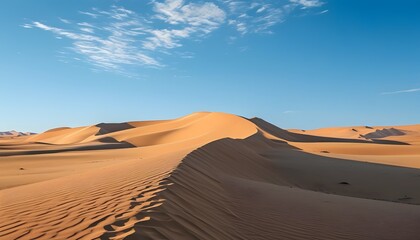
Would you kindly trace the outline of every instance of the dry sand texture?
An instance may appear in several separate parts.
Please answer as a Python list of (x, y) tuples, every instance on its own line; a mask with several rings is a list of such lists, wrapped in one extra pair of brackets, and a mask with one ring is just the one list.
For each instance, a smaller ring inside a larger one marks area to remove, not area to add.
[(420, 239), (420, 125), (386, 127), (353, 127), (310, 130), (283, 130), (259, 118), (248, 119), (229, 114), (203, 112), (172, 120), (100, 124), (93, 126), (74, 128), (59, 128), (35, 135), (0, 138), (0, 239), (242, 239), (256, 240), (261, 239), (390, 239)]

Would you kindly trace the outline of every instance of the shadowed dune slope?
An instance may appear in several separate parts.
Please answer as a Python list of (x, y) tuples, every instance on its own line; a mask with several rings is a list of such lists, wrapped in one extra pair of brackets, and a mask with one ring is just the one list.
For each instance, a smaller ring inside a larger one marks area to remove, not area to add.
[(404, 131), (393, 128), (385, 128), (381, 130), (376, 130), (375, 132), (371, 132), (367, 134), (366, 134), (362, 136), (369, 139), (380, 138), (384, 138), (392, 136), (398, 136), (405, 135), (405, 133)]
[(407, 143), (420, 141), (420, 125), (408, 125), (406, 126), (365, 126), (342, 127), (330, 128), (324, 128), (312, 130), (303, 130), (293, 129), (289, 130), (290, 132), (308, 134), (318, 136), (329, 137), (342, 138), (365, 139), (374, 139), (381, 138), (393, 140), (403, 139), (403, 141)]
[[(127, 239), (391, 239), (417, 239), (419, 233), (420, 215), (420, 206), (384, 201), (371, 200), (366, 198), (383, 198), (403, 202), (397, 198), (405, 193), (400, 187), (403, 181), (415, 185), (407, 188), (414, 195), (418, 204), (419, 196), (415, 189), (419, 186), (417, 182), (419, 170), (402, 169), (364, 164), (341, 160), (331, 165), (323, 165), (311, 177), (312, 167), (325, 160), (317, 160), (312, 165), (304, 166), (310, 159), (300, 160), (299, 152), (271, 142), (261, 143), (261, 136), (254, 136), (245, 140), (224, 139), (209, 144), (189, 154), (167, 180), (171, 185), (157, 196), (167, 200), (150, 213), (151, 220), (139, 223), (134, 228), (133, 234)], [(294, 158), (284, 162), (281, 157), (261, 156), (261, 151), (287, 153)], [(375, 169), (374, 177), (367, 174), (355, 178), (354, 174), (366, 167)], [(395, 171), (398, 175), (394, 183), (386, 182), (388, 171)], [(318, 176), (326, 171), (330, 171), (323, 179)], [(343, 181), (349, 181), (350, 185), (339, 184)], [(372, 183), (368, 182), (377, 177), (380, 179)], [(404, 174), (409, 174), (411, 179), (405, 179)], [(350, 197), (345, 195), (358, 195), (359, 198)], [(333, 169), (338, 165), (338, 173)], [(347, 173), (346, 169), (354, 169)]]
[(328, 134), (324, 135), (311, 135), (310, 132), (304, 131), (305, 134), (299, 133), (296, 131), (290, 131), (279, 128), (276, 126), (261, 119), (257, 118), (253, 118), (249, 120), (257, 125), (260, 130), (261, 128), (264, 132), (268, 132), (272, 136), (292, 142), (337, 142), (360, 143), (370, 143), (391, 144), (408, 145), (408, 143), (403, 141), (383, 140), (378, 140), (374, 138), (382, 138), (380, 137), (372, 137), (368, 139), (357, 139), (352, 137), (348, 138), (344, 137), (338, 137), (328, 136)]
[(13, 137), (28, 136), (33, 135), (36, 133), (28, 132), (19, 132), (17, 131), (14, 130), (10, 131), (0, 132), (0, 137)]
[[(324, 239), (417, 239), (420, 234), (420, 165), (416, 159), (420, 154), (416, 127), (405, 128), (395, 127), (405, 135), (383, 137), (380, 142), (348, 136), (340, 137), (343, 132), (323, 134), (281, 129), (260, 119), (249, 119), (225, 113), (200, 112), (172, 120), (104, 124), (75, 128), (62, 128), (23, 138), (0, 141), (0, 239), (250, 239)], [(383, 157), (380, 152), (394, 152), (393, 160)], [(372, 153), (369, 157), (358, 151), (363, 148)]]
[(128, 123), (101, 123), (96, 125), (99, 129), (98, 133), (95, 135), (101, 135), (118, 131), (126, 130), (127, 129), (134, 128), (134, 126), (133, 126)]

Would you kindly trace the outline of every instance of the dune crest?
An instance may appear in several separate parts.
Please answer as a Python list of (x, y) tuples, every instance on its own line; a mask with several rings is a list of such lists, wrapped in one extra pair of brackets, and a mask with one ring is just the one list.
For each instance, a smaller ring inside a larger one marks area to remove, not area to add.
[(0, 137), (11, 137), (26, 136), (33, 135), (36, 133), (28, 132), (20, 132), (13, 130), (12, 131), (8, 131), (0, 132)]
[(259, 118), (248, 119), (225, 113), (200, 112), (176, 119), (139, 122), (107, 123), (75, 128), (59, 128), (23, 138), (0, 140), (0, 239), (309, 239), (418, 239), (420, 220), (420, 183), (417, 178), (420, 174), (420, 129), (419, 125), (381, 128), (377, 127), (358, 127), (302, 131), (281, 129)]
[(368, 133), (369, 134), (364, 134), (363, 137), (370, 139), (380, 138), (384, 138), (392, 136), (401, 136), (407, 134), (403, 131), (395, 128), (384, 128), (380, 130), (379, 129), (374, 132)]

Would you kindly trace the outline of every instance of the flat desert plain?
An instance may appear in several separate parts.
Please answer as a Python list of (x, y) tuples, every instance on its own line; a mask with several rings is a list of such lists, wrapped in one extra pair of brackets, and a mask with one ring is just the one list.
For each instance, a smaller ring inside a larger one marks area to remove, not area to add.
[(0, 239), (215, 239), (219, 240), (240, 239), (244, 240), (305, 239), (351, 239), (358, 240), (387, 239), (392, 240), (407, 239), (420, 240), (420, 125), (402, 126), (365, 126), (303, 130), (295, 129), (285, 130), (258, 118), (251, 119), (224, 113), (201, 112), (171, 120), (129, 122), (116, 124), (104, 123), (85, 127), (52, 129), (40, 134), (19, 136), (7, 134), (0, 137)]

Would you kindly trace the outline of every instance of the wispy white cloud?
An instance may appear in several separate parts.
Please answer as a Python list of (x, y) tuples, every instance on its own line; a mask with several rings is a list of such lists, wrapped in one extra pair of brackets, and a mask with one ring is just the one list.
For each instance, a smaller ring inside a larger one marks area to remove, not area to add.
[(66, 19), (60, 18), (59, 19), (60, 21), (64, 23), (69, 24), (72, 22)]
[[(139, 47), (141, 41), (135, 38), (136, 35), (140, 35), (141, 31), (133, 29), (141, 29), (144, 25), (135, 13), (126, 11), (122, 8), (118, 8), (114, 7), (110, 12), (104, 13), (98, 13), (98, 17), (104, 14), (116, 20), (108, 22), (104, 26), (93, 23), (87, 23), (83, 22), (76, 24), (79, 28), (69, 30), (62, 28), (50, 26), (40, 22), (35, 21), (30, 24), (25, 24), (24, 27), (29, 28), (37, 28), (54, 33), (58, 37), (65, 38), (73, 40), (71, 50), (84, 58), (77, 58), (88, 62), (95, 66), (108, 70), (117, 71), (123, 71), (125, 65), (139, 65), (157, 67), (162, 66), (161, 63), (145, 51)], [(99, 33), (95, 33), (94, 28), (98, 29)]]
[(154, 1), (154, 9), (157, 14), (154, 16), (157, 18), (174, 25), (182, 23), (187, 24), (192, 26), (201, 27), (208, 29), (203, 31), (209, 31), (218, 26), (224, 21), (225, 17), (225, 12), (221, 9), (215, 4), (211, 2), (197, 3), (190, 3), (186, 4), (185, 0), (167, 0), (163, 2)]
[(157, 29), (149, 30), (149, 32), (152, 36), (147, 38), (147, 40), (143, 43), (143, 47), (146, 49), (153, 50), (160, 47), (162, 48), (169, 49), (178, 47), (183, 46), (179, 43), (179, 39), (188, 38), (191, 32), (191, 29), (187, 28), (183, 28), (185, 29), (177, 30), (173, 29), (169, 30), (170, 29)]
[(77, 23), (77, 25), (85, 27), (94, 28), (95, 26), (86, 22), (79, 22), (81, 23)]
[(99, 14), (93, 13), (91, 12), (79, 11), (80, 14), (86, 15), (93, 18), (98, 18), (99, 16)]
[(303, 8), (308, 8), (319, 7), (323, 5), (324, 3), (318, 0), (290, 0), (291, 3), (297, 4), (301, 6)]
[(30, 24), (26, 23), (26, 24), (21, 25), (21, 27), (29, 29), (33, 28), (32, 24)]
[(84, 27), (80, 28), (81, 31), (89, 33), (94, 33), (94, 30), (91, 28), (85, 28)]
[(420, 92), (420, 88), (411, 88), (413, 89), (399, 90), (400, 91), (385, 92), (381, 93), (382, 95), (397, 94), (405, 93)]
[[(125, 65), (138, 65), (160, 67), (164, 65), (155, 56), (157, 51), (168, 53), (166, 50), (183, 46), (181, 41), (188, 38), (202, 37), (218, 28), (225, 21), (225, 12), (213, 3), (208, 2), (200, 3), (187, 3), (182, 0), (167, 0), (163, 2), (156, 1), (152, 2), (154, 14), (147, 19), (130, 10), (115, 6), (106, 11), (93, 8), (91, 12), (80, 11), (79, 13), (91, 17), (92, 21), (76, 23), (67, 28), (53, 26), (37, 21), (22, 25), (25, 28), (37, 28), (54, 33), (58, 39), (65, 38), (73, 40), (71, 50), (84, 57), (81, 58), (98, 67), (108, 70), (115, 70), (122, 71)], [(167, 24), (160, 27), (154, 26), (157, 20)], [(70, 20), (58, 19), (65, 24), (71, 24)], [(189, 58), (193, 55), (190, 54), (184, 58)]]
[(153, 8), (156, 14), (154, 14), (152, 18), (161, 20), (170, 25), (165, 28), (157, 29), (149, 29), (147, 32), (151, 34), (143, 44), (144, 49), (155, 50), (161, 48), (170, 49), (182, 46), (183, 45), (179, 42), (184, 39), (208, 34), (218, 28), (225, 21), (225, 12), (213, 3), (208, 2), (200, 3), (187, 3), (183, 0), (167, 0), (163, 2), (153, 1)]
[(288, 16), (295, 10), (299, 8), (303, 9), (319, 7), (323, 5), (324, 3), (317, 0), (290, 0), (286, 2), (282, 1), (256, 0), (252, 1), (236, 0), (219, 0), (226, 6), (228, 13), (228, 24), (236, 28), (239, 33), (243, 35), (250, 33), (272, 33), (271, 28), (276, 25), (285, 21)]
[[(313, 8), (322, 6), (324, 3), (318, 0), (289, 0), (281, 2), (272, 0), (255, 0), (251, 1), (239, 0), (212, 0), (196, 2), (184, 0), (150, 0), (150, 4), (147, 5), (151, 11), (140, 14), (122, 7), (114, 6), (106, 10), (94, 8), (88, 11), (79, 11), (79, 14), (84, 15), (83, 21), (76, 21), (59, 18), (61, 24), (48, 24), (44, 22), (36, 21), (20, 25), (25, 28), (36, 28), (53, 33), (57, 39), (65, 38), (72, 41), (71, 50), (78, 55), (69, 58), (88, 62), (96, 67), (110, 71), (124, 72), (126, 67), (138, 65), (152, 67), (161, 67), (165, 65), (161, 57), (170, 54), (183, 58), (192, 58), (194, 53), (179, 54), (171, 50), (184, 46), (186, 40), (201, 40), (223, 25), (232, 26), (237, 30), (239, 36), (254, 33), (271, 33), (271, 28), (275, 25), (283, 22), (292, 11), (302, 8)], [(237, 36), (229, 36), (232, 43)]]
[(327, 13), (329, 10), (328, 9), (326, 10), (321, 11), (317, 14), (319, 15)]

